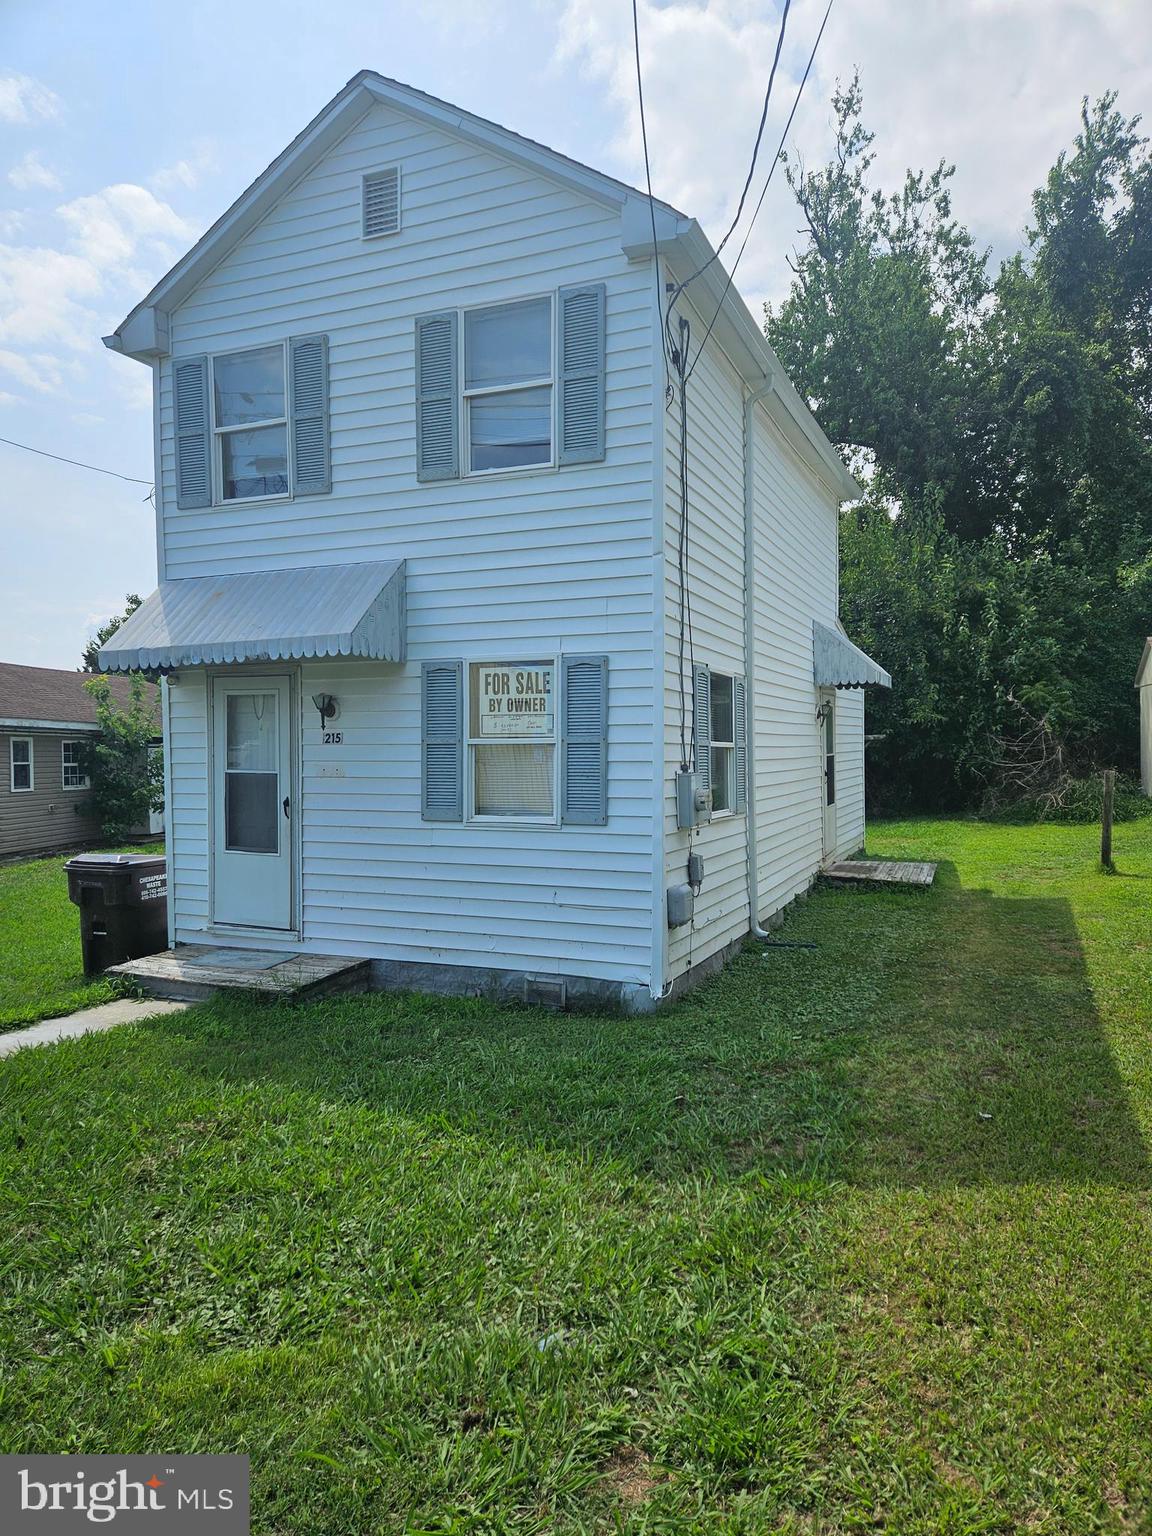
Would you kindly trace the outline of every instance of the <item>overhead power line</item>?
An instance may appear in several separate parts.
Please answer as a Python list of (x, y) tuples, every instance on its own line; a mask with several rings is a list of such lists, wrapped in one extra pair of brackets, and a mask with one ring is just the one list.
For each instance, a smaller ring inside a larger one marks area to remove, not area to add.
[(116, 471), (88, 464), (42, 450), (20, 442), (0, 437), (0, 442), (32, 453), (74, 466), (120, 479), (131, 483), (153, 485), (153, 480), (129, 476)]
[[(657, 306), (661, 304), (663, 297), (660, 282), (660, 266), (646, 123), (640, 51), (638, 13), (638, 0), (632, 0), (632, 9), (635, 61), (639, 111), (650, 216)], [(668, 344), (665, 330), (662, 326), (661, 337), (666, 384), (670, 389)]]
[(761, 115), (748, 170), (733, 220), (719, 243), (705, 262), (674, 288), (668, 300), (665, 312), (665, 334), (668, 338), (672, 309), (678, 297), (717, 260), (738, 225), (755, 171), (786, 31), (791, 0), (784, 0), (775, 51), (764, 98)]
[(828, 0), (824, 15), (771, 165), (736, 258), (727, 277), (718, 304), (686, 376), (690, 377), (708, 341), (734, 280), (736, 271), (742, 258), (780, 158), (813, 64), (835, 0)]

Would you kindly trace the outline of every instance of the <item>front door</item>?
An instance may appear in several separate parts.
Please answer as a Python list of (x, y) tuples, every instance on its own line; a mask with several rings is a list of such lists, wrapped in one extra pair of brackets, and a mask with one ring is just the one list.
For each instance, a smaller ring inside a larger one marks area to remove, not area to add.
[(820, 699), (820, 739), (823, 818), (823, 852), (825, 861), (834, 857), (836, 849), (836, 782), (835, 759), (835, 690), (821, 690)]
[(282, 677), (217, 678), (213, 685), (214, 794), (213, 919), (217, 923), (286, 930), (292, 926), (292, 806), (290, 678)]

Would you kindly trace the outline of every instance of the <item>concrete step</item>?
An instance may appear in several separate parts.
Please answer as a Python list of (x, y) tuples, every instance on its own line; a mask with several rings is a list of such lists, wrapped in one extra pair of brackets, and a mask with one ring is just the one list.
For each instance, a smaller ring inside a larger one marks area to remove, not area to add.
[(263, 951), (215, 945), (181, 945), (171, 949), (110, 967), (107, 974), (125, 977), (152, 997), (192, 1002), (203, 1001), (221, 992), (248, 993), (297, 1000), (310, 1000), (343, 993), (362, 993), (368, 989), (372, 964), (369, 960), (278, 951)]

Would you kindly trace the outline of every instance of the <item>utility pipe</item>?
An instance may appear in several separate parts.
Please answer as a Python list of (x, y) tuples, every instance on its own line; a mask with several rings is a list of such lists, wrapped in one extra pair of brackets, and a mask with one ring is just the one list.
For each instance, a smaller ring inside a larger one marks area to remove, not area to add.
[(747, 875), (750, 933), (758, 939), (768, 939), (771, 935), (759, 925), (758, 912), (757, 828), (756, 819), (756, 692), (754, 585), (754, 522), (752, 470), (753, 414), (755, 406), (773, 391), (774, 377), (770, 372), (762, 384), (745, 396), (743, 413), (744, 589), (746, 718), (745, 723), (747, 766), (746, 801)]

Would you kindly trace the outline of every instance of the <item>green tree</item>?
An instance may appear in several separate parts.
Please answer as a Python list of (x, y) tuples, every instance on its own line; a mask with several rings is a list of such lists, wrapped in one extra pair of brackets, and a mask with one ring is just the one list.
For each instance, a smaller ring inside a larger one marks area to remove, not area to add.
[(1136, 736), (1131, 678), (1152, 613), (1152, 168), (1137, 122), (1118, 113), (1113, 95), (1082, 106), (1080, 131), (1035, 195), (1026, 246), (988, 282), (985, 259), (952, 216), (946, 164), (930, 174), (910, 172), (894, 196), (870, 186), (872, 136), (862, 126), (859, 82), (833, 96), (838, 132), (833, 159), (819, 171), (786, 167), (807, 223), (791, 291), (778, 313), (766, 312), (766, 331), (795, 381), (870, 488), (865, 504), (846, 511), (842, 537), (842, 607), (849, 630), (894, 673), (894, 694), (870, 702), (872, 785), (892, 804), (971, 803), (1017, 780), (1004, 766), (1037, 740), (1065, 772), (1133, 764)]
[(107, 678), (98, 675), (83, 685), (95, 702), (100, 734), (84, 746), (85, 768), (91, 782), (95, 808), (105, 838), (120, 842), (144, 825), (150, 811), (163, 808), (163, 766), (161, 754), (153, 745), (159, 730), (155, 706), (147, 699), (144, 680), (140, 675), (132, 675), (129, 704), (122, 708), (114, 698)]
[(88, 641), (83, 650), (81, 671), (95, 674), (100, 672), (98, 657), (99, 650), (116, 632), (121, 626), (143, 603), (138, 594), (126, 594), (126, 607), (124, 613), (118, 616), (113, 616), (97, 629), (95, 636)]

